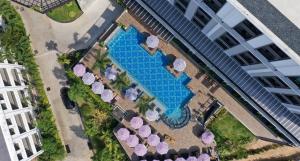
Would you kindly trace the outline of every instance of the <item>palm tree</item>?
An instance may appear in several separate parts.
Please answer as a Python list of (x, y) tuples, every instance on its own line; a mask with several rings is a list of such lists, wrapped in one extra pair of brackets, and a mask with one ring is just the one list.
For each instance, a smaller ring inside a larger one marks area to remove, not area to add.
[(108, 52), (102, 53), (98, 50), (97, 53), (96, 57), (96, 61), (92, 68), (94, 69), (99, 68), (101, 72), (102, 71), (106, 71), (105, 70), (107, 66), (107, 65), (111, 63), (111, 61), (108, 57)]
[(120, 91), (124, 89), (130, 85), (130, 81), (128, 77), (127, 78), (127, 73), (125, 72), (120, 73), (122, 74), (118, 74), (116, 80), (112, 82), (113, 87), (119, 90)]
[(62, 55), (58, 55), (57, 62), (58, 60), (58, 64), (59, 63), (62, 65), (69, 65), (71, 62), (67, 55), (68, 54), (60, 54)]
[(154, 100), (156, 98), (152, 97), (151, 97), (147, 95), (143, 95), (139, 100), (136, 106), (136, 108), (138, 108), (140, 113), (145, 114), (146, 112), (150, 107), (150, 102)]

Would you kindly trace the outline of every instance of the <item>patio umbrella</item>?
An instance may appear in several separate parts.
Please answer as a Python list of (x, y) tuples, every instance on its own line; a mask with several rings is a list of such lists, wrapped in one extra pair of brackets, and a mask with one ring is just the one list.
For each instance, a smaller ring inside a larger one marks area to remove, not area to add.
[(82, 79), (84, 83), (84, 84), (89, 85), (90, 85), (95, 81), (95, 77), (92, 73), (86, 72), (82, 77)]
[(154, 35), (149, 35), (151, 36), (147, 37), (146, 43), (149, 48), (154, 48), (158, 47), (159, 42), (159, 38), (158, 37)]
[(187, 161), (198, 161), (198, 159), (197, 158), (193, 156), (189, 156), (186, 160)]
[(117, 138), (122, 141), (124, 141), (128, 139), (130, 134), (129, 130), (126, 128), (120, 128), (117, 132)]
[(86, 71), (86, 67), (82, 64), (77, 64), (73, 67), (73, 71), (76, 76), (81, 77), (83, 76)]
[(157, 146), (160, 142), (160, 137), (159, 136), (155, 134), (151, 134), (149, 137), (148, 135), (147, 142), (150, 146)]
[(180, 72), (184, 71), (185, 67), (186, 69), (186, 64), (185, 60), (181, 59), (182, 58), (177, 58), (173, 63), (174, 69)]
[(184, 158), (180, 157), (175, 160), (176, 161), (186, 161)]
[(167, 143), (163, 142), (161, 142), (156, 146), (156, 150), (158, 153), (164, 155), (162, 154), (167, 154), (168, 150), (169, 152), (169, 147)]
[(135, 146), (134, 149), (134, 153), (138, 156), (143, 156), (147, 153), (147, 149), (146, 146), (142, 144), (139, 144)]
[(130, 121), (130, 123), (131, 127), (135, 129), (139, 129), (143, 124), (143, 120), (139, 117), (133, 117)]
[(166, 159), (163, 161), (174, 161), (171, 159)]
[(126, 141), (127, 145), (130, 147), (136, 147), (134, 146), (138, 145), (139, 141), (138, 137), (135, 135), (129, 135), (129, 136)]
[(108, 67), (107, 69), (106, 67), (105, 76), (106, 78), (110, 80), (116, 80), (117, 74), (117, 73), (116, 69), (112, 68), (113, 67)]
[(149, 125), (145, 125), (141, 126), (138, 130), (138, 134), (142, 137), (145, 138), (149, 136), (151, 133), (151, 129)]
[(210, 156), (208, 154), (204, 153), (200, 154), (200, 156), (198, 157), (198, 161), (210, 161)]
[(130, 88), (126, 90), (125, 94), (125, 98), (129, 100), (133, 101), (137, 99), (138, 94), (137, 90), (133, 88)]
[(100, 82), (94, 82), (92, 85), (92, 91), (96, 94), (102, 94), (104, 90), (104, 85)]
[(205, 144), (211, 144), (214, 140), (214, 134), (213, 133), (209, 131), (205, 131), (201, 136), (202, 142)]
[(111, 90), (107, 89), (105, 89), (101, 94), (101, 98), (104, 102), (108, 102), (109, 103), (113, 98), (113, 92)]
[(159, 119), (159, 113), (157, 111), (153, 110), (147, 110), (145, 114), (147, 120), (150, 121), (155, 121)]

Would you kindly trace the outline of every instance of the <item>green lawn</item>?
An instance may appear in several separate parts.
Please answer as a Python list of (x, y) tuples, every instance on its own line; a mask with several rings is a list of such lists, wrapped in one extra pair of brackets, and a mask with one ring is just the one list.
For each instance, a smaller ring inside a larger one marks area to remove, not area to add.
[(255, 137), (249, 130), (245, 127), (227, 111), (223, 108), (218, 115), (217, 118), (212, 121), (208, 126), (208, 127), (215, 135), (215, 139), (217, 143), (218, 149), (220, 153), (222, 161), (223, 160), (230, 160), (247, 156), (247, 152), (244, 148), (245, 144), (246, 144), (252, 141)]
[(71, 0), (71, 1), (59, 7), (53, 9), (48, 12), (47, 11), (47, 16), (54, 20), (58, 22), (64, 23), (71, 22), (75, 20), (79, 17), (80, 17), (83, 12), (81, 10), (79, 6), (76, 1), (77, 0)]

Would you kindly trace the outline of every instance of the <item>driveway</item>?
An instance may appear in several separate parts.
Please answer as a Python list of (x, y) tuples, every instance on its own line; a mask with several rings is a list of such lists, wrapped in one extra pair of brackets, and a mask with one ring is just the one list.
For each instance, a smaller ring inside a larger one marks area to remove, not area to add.
[(107, 0), (88, 0), (83, 9), (83, 15), (73, 22), (64, 24), (55, 22), (47, 17), (46, 15), (33, 11), (32, 9), (26, 8), (12, 2), (14, 6), (18, 6), (16, 10), (20, 13), (32, 43), (32, 47), (36, 55), (35, 57), (40, 69), (42, 79), (45, 85), (45, 88), (50, 87), (50, 91), (47, 91), (47, 95), (50, 102), (63, 143), (69, 145), (71, 151), (64, 160), (67, 161), (89, 161), (92, 154), (87, 145), (87, 139), (84, 135), (84, 129), (78, 112), (73, 110), (67, 110), (64, 106), (60, 94), (60, 88), (66, 85), (66, 81), (65, 72), (57, 62), (57, 54), (74, 50), (83, 49), (91, 45), (97, 38), (99, 36), (104, 33), (107, 29), (123, 11), (123, 9), (113, 4), (113, 1)]
[(65, 86), (66, 79), (64, 70), (57, 62), (57, 56), (55, 51), (49, 52), (42, 55), (36, 57), (36, 61), (40, 67), (41, 76), (44, 82), (45, 88), (50, 87), (50, 91), (47, 91), (47, 95), (51, 104), (52, 110), (55, 116), (57, 125), (63, 140), (63, 143), (69, 145), (71, 152), (66, 157), (65, 161), (88, 161), (92, 155), (92, 151), (90, 151), (87, 144), (88, 140), (85, 136), (81, 119), (77, 110), (70, 110), (66, 109), (64, 105), (60, 96), (60, 91), (61, 87)]

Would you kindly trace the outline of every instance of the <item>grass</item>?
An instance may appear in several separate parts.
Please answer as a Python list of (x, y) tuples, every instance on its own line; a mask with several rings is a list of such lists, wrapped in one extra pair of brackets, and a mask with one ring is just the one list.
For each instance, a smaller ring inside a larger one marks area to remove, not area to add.
[(246, 144), (252, 141), (255, 137), (251, 132), (236, 119), (227, 111), (223, 108), (218, 115), (208, 126), (208, 127), (215, 135), (215, 141), (216, 139), (218, 149), (222, 160), (230, 160), (234, 159), (243, 158), (247, 156), (248, 155), (246, 149), (244, 148)]
[(82, 15), (83, 12), (81, 10), (79, 6), (76, 1), (77, 0), (71, 0), (71, 1), (59, 7), (53, 9), (48, 12), (47, 11), (47, 16), (54, 20), (55, 21), (63, 23), (66, 23), (71, 22), (75, 20)]

